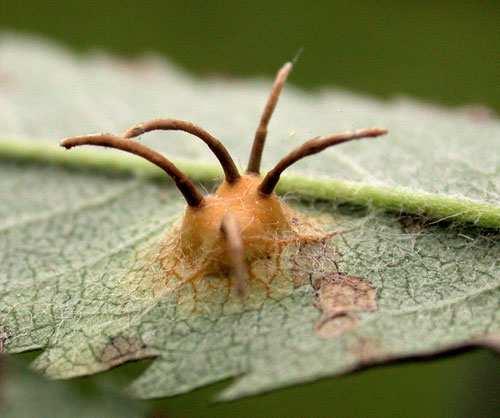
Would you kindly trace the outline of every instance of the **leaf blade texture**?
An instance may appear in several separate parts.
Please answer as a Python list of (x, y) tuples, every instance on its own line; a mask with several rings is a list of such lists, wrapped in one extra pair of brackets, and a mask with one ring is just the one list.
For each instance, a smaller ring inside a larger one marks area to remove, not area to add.
[[(145, 243), (154, 242), (166, 232), (183, 207), (183, 201), (171, 187), (135, 178), (110, 178), (104, 175), (48, 166), (29, 166), (3, 162), (1, 187), (5, 196), (16, 190), (13, 209), (23, 200), (23, 219), (17, 222), (7, 219), (1, 232), (2, 259), (0, 320), (7, 350), (13, 352), (44, 348), (34, 366), (51, 377), (64, 378), (98, 372), (133, 359), (156, 357), (154, 363), (131, 387), (134, 394), (141, 397), (158, 397), (185, 392), (201, 385), (232, 376), (245, 374), (222, 396), (232, 398), (347, 371), (363, 365), (432, 352), (496, 336), (499, 330), (498, 302), (499, 290), (498, 259), (499, 245), (498, 232), (460, 225), (449, 226), (408, 224), (392, 215), (365, 210), (335, 208), (330, 204), (294, 203), (299, 209), (324, 220), (331, 230), (353, 230), (334, 241), (343, 254), (340, 261), (341, 270), (366, 279), (377, 291), (377, 309), (372, 312), (362, 312), (355, 327), (331, 338), (322, 338), (314, 329), (322, 313), (315, 306), (315, 290), (307, 283), (280, 300), (265, 299), (260, 307), (237, 312), (224, 312), (224, 303), (215, 301), (209, 310), (199, 313), (181, 312), (172, 297), (155, 295), (147, 274), (142, 274), (140, 249)], [(43, 179), (45, 194), (33, 196), (32, 178)], [(68, 191), (80, 181), (85, 194), (80, 202)], [(57, 196), (58, 209), (52, 206)]]
[[(151, 182), (146, 175), (118, 176), (123, 160), (106, 172), (97, 172), (82, 164), (79, 170), (28, 155), (17, 160), (13, 151), (0, 158), (0, 301), (0, 335), (7, 352), (44, 349), (33, 366), (51, 377), (66, 378), (103, 371), (127, 361), (150, 357), (156, 358), (151, 366), (129, 389), (137, 397), (150, 398), (178, 394), (221, 379), (241, 376), (219, 396), (230, 399), (346, 372), (364, 366), (407, 357), (427, 355), (466, 345), (497, 346), (500, 332), (499, 299), (498, 230), (389, 214), (381, 210), (324, 202), (308, 202), (287, 197), (292, 206), (323, 223), (328, 231), (346, 231), (334, 237), (333, 244), (340, 251), (339, 269), (350, 277), (360, 278), (373, 289), (376, 306), (328, 319), (324, 329), (315, 281), (303, 280), (297, 288), (278, 299), (266, 298), (246, 309), (229, 308), (224, 299), (200, 304), (203, 309), (182, 309), (173, 295), (157, 292), (157, 274), (144, 261), (143, 253), (156, 244), (182, 213), (184, 202), (170, 184)], [(11, 87), (0, 92), (2, 136), (21, 146), (21, 138), (51, 138), (102, 130), (120, 132), (129, 125), (156, 116), (177, 116), (195, 121), (223, 134), (223, 140), (242, 162), (269, 83), (194, 80), (153, 57), (140, 63), (139, 68), (124, 68), (121, 62), (102, 55), (79, 59), (52, 45), (4, 37), (0, 44), (0, 61)], [(382, 103), (345, 93), (327, 92), (312, 95), (288, 88), (272, 126), (265, 162), (267, 167), (287, 149), (316, 134), (374, 124), (387, 126), (393, 133), (387, 141), (352, 145), (306, 161), (293, 172), (299, 180), (306, 176), (355, 180), (374, 187), (404, 188), (410, 192), (468, 200), (487, 205), (497, 205), (499, 191), (497, 142), (499, 121), (472, 121), (458, 113), (405, 101)], [(204, 148), (183, 138), (152, 137), (146, 141), (169, 155), (196, 163), (207, 161)], [(324, 272), (321, 248), (314, 248), (297, 276)], [(44, 82), (26, 68), (43, 68)], [(214, 171), (208, 168), (198, 179), (213, 179)], [(325, 299), (337, 297), (338, 288), (328, 289)], [(228, 112), (238, 106), (242, 109), (231, 118)], [(33, 90), (37, 89), (39, 100), (33, 103)], [(320, 260), (311, 270), (311, 261)], [(482, 141), (472, 141), (479, 133)]]

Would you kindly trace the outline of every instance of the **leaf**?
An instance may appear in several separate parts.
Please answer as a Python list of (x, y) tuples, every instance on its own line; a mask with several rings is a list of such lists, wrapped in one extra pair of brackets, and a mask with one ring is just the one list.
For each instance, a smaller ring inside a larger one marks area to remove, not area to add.
[[(73, 168), (70, 158), (46, 148), (44, 144), (23, 148), (23, 141), (4, 142), (0, 181), (0, 322), (2, 342), (8, 352), (44, 349), (33, 366), (50, 377), (63, 378), (95, 373), (134, 359), (154, 357), (153, 364), (129, 388), (135, 396), (147, 398), (178, 394), (228, 377), (239, 376), (219, 397), (232, 399), (400, 358), (429, 355), (463, 345), (497, 346), (500, 333), (498, 257), (500, 242), (497, 229), (393, 215), (370, 208), (288, 198), (293, 207), (322, 223), (326, 231), (339, 232), (331, 241), (303, 247), (287, 246), (281, 256), (277, 283), (296, 282), (296, 287), (286, 286), (269, 296), (256, 293), (246, 302), (229, 297), (219, 277), (208, 281), (216, 290), (203, 290), (196, 301), (193, 292), (164, 292), (160, 273), (149, 255), (182, 213), (184, 204), (177, 191), (164, 183), (152, 182), (136, 160), (107, 157), (108, 153), (76, 153)], [(284, 124), (295, 123), (302, 129), (324, 128), (332, 96), (346, 113), (337, 117), (334, 129), (383, 123), (393, 130), (392, 142), (346, 146), (344, 153), (332, 152), (297, 171), (289, 190), (305, 181), (300, 173), (320, 175), (333, 166), (331, 175), (353, 178), (386, 197), (393, 191), (402, 190), (393, 207), (382, 201), (381, 208), (405, 208), (403, 196), (430, 196), (436, 199), (435, 210), (443, 201), (462, 202), (467, 209), (476, 207), (473, 218), (465, 219), (452, 212), (453, 220), (481, 220), (476, 204), (492, 213), (488, 226), (498, 226), (498, 158), (492, 150), (499, 122), (473, 123), (446, 111), (405, 104), (382, 104), (344, 94), (311, 96), (293, 90), (283, 97), (282, 106), (288, 106)], [(198, 122), (236, 132), (228, 146), (243, 155), (242, 131), (263, 100), (264, 83), (195, 82), (161, 64), (150, 64), (140, 71), (113, 68), (118, 64), (104, 57), (78, 61), (62, 52), (38, 44), (39, 54), (29, 45), (8, 39), (0, 48), (1, 65), (17, 85), (17, 93), (1, 93), (6, 109), (21, 117), (15, 103), (30, 111), (30, 124), (23, 118), (16, 127), (13, 118), (3, 120), (6, 134), (40, 138), (79, 133), (99, 121), (105, 129), (126, 116), (129, 102), (140, 121), (143, 110), (166, 109), (173, 114), (199, 113)], [(187, 148), (186, 142), (152, 140), (152, 143), (182, 158), (197, 158), (203, 148)], [(47, 87), (39, 95), (54, 106), (27, 105), (29, 85)], [(75, 77), (82, 83), (68, 101), (68, 86), (61, 76), (51, 86), (52, 66), (71, 80)], [(230, 119), (209, 102), (216, 97), (218, 103), (242, 106), (242, 112)], [(49, 78), (44, 82), (28, 77), (21, 83), (23, 69), (36, 64)], [(207, 181), (215, 172), (203, 164), (200, 171), (190, 159), (191, 173)], [(282, 156), (284, 143), (270, 137), (268, 157)], [(325, 178), (310, 195), (321, 196), (327, 186), (350, 185)], [(91, 96), (93, 83), (110, 96)], [(18, 73), (11, 72), (14, 48), (18, 58)], [(308, 136), (289, 136), (286, 148)], [(159, 89), (169, 93), (155, 100), (151, 92)], [(120, 176), (119, 171), (138, 172), (142, 175)], [(144, 85), (156, 85), (145, 98)], [(435, 181), (446, 168), (446, 181)], [(93, 170), (111, 162), (106, 172)], [(483, 140), (471, 142), (472, 132)], [(342, 254), (332, 260), (332, 249)], [(356, 186), (351, 187), (350, 197), (356, 196)], [(272, 132), (281, 132), (277, 120)]]
[[(322, 219), (330, 230), (352, 230), (333, 241), (342, 254), (340, 270), (365, 279), (376, 290), (377, 310), (359, 313), (356, 326), (328, 340), (315, 329), (322, 314), (316, 306), (315, 289), (307, 284), (276, 300), (263, 298), (260, 305), (224, 310), (225, 298), (200, 301), (200, 312), (191, 312), (188, 304), (179, 307), (173, 294), (155, 294), (154, 276), (143, 268), (142, 248), (161, 238), (179, 214), (184, 204), (175, 190), (146, 180), (112, 177), (84, 171), (77, 172), (60, 167), (18, 164), (3, 162), (1, 184), (3, 207), (1, 249), (2, 259), (0, 323), (6, 336), (5, 347), (11, 352), (45, 348), (34, 367), (52, 377), (64, 378), (102, 371), (129, 360), (153, 356), (157, 357), (153, 364), (132, 386), (132, 392), (139, 397), (156, 397), (180, 393), (217, 380), (244, 374), (221, 395), (228, 399), (347, 371), (362, 365), (383, 362), (389, 359), (426, 354), (498, 335), (500, 327), (498, 312), (499, 288), (498, 260), (499, 246), (498, 233), (459, 225), (448, 226), (413, 224), (383, 213), (317, 204), (295, 203), (296, 207)], [(294, 274), (307, 274), (299, 268)]]
[[(410, 213), (424, 213), (435, 218), (450, 218), (492, 227), (500, 227), (500, 154), (498, 150), (500, 123), (497, 119), (480, 118), (473, 112), (450, 110), (404, 99), (382, 102), (344, 92), (327, 90), (311, 94), (288, 85), (272, 120), (263, 162), (265, 168), (271, 167), (286, 151), (312, 137), (333, 132), (373, 126), (384, 126), (391, 132), (388, 137), (368, 143), (350, 143), (304, 160), (289, 170), (290, 175), (282, 184), (282, 192), (299, 191), (311, 196), (372, 205)], [(0, 91), (0, 138), (43, 139), (51, 144), (63, 137), (105, 131), (120, 133), (130, 126), (155, 117), (177, 117), (195, 122), (219, 136), (238, 162), (245, 164), (262, 106), (271, 86), (269, 81), (239, 81), (219, 79), (195, 80), (156, 56), (126, 62), (100, 54), (77, 58), (61, 48), (43, 41), (4, 35), (0, 40), (0, 64), (3, 87)], [(146, 135), (147, 143), (175, 158), (198, 162), (214, 161), (204, 145), (174, 132)], [(27, 153), (13, 148), (12, 143), (1, 143), (0, 154), (9, 156)], [(120, 158), (118, 164), (123, 167), (125, 159)], [(33, 147), (31, 154), (41, 151)], [(301, 71), (299, 63), (294, 71)]]

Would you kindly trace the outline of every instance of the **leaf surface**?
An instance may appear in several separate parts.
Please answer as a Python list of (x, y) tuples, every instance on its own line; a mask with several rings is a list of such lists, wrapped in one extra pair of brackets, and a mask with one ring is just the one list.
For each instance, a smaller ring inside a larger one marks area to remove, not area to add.
[[(330, 231), (349, 230), (333, 239), (341, 254), (339, 270), (364, 279), (376, 292), (376, 310), (356, 312), (354, 326), (343, 329), (341, 323), (328, 324), (331, 331), (317, 332), (322, 313), (317, 305), (317, 290), (307, 282), (288, 294), (276, 299), (263, 297), (259, 304), (243, 304), (243, 309), (233, 309), (226, 299), (201, 300), (194, 311), (191, 305), (179, 306), (173, 294), (155, 293), (158, 277), (144, 262), (142, 249), (155, 245), (179, 216), (184, 205), (175, 189), (136, 178), (120, 178), (88, 172), (77, 172), (60, 167), (28, 165), (2, 162), (2, 188), (4, 211), (1, 245), (0, 316), (7, 351), (17, 352), (39, 348), (45, 349), (34, 365), (51, 377), (64, 378), (102, 371), (126, 361), (147, 357), (157, 357), (151, 366), (130, 388), (139, 397), (156, 397), (180, 393), (227, 377), (243, 375), (221, 395), (225, 398), (232, 398), (344, 372), (354, 368), (391, 359), (435, 352), (463, 344), (495, 338), (500, 332), (498, 255), (500, 248), (497, 232), (458, 225), (447, 226), (427, 225), (372, 211), (328, 204), (291, 203), (297, 208), (322, 221)], [(312, 248), (312, 257), (319, 262), (313, 273), (320, 276), (333, 271), (321, 257), (320, 249)], [(8, 209), (8, 204), (24, 208), (21, 220)], [(34, 189), (31, 179), (43, 179), (43, 188)], [(294, 274), (309, 274), (307, 262), (303, 271), (298, 267)], [(75, 185), (79, 185), (83, 196), (75, 196)]]
[[(326, 246), (290, 247), (282, 254), (283, 267), (277, 276), (300, 281), (275, 297), (257, 294), (248, 303), (224, 294), (221, 277), (208, 281), (216, 290), (181, 295), (187, 302), (179, 303), (179, 292), (163, 292), (161, 274), (148, 256), (182, 214), (184, 204), (178, 192), (166, 183), (151, 182), (140, 163), (105, 152), (56, 154), (43, 143), (35, 145), (16, 140), (2, 142), (0, 165), (0, 331), (2, 345), (10, 352), (44, 349), (34, 366), (51, 377), (66, 378), (99, 372), (131, 360), (154, 356), (154, 363), (129, 388), (137, 396), (147, 398), (178, 394), (225, 378), (239, 376), (220, 396), (230, 399), (341, 373), (390, 360), (430, 354), (469, 344), (497, 347), (500, 333), (499, 211), (498, 121), (472, 122), (462, 115), (409, 102), (381, 103), (337, 91), (311, 95), (292, 89), (284, 95), (273, 126), (265, 159), (267, 166), (290, 148), (313, 135), (376, 124), (386, 126), (393, 132), (387, 141), (353, 144), (306, 161), (296, 170), (287, 190), (307, 194), (307, 176), (322, 178), (308, 197), (339, 197), (332, 190), (348, 186), (350, 202), (369, 203), (379, 197), (349, 185), (343, 179), (355, 180), (386, 197), (378, 207), (404, 210), (405, 196), (434, 198), (435, 215), (448, 213), (452, 220), (480, 221), (483, 209), (490, 213), (489, 229), (389, 214), (375, 208), (308, 202), (287, 195), (291, 206), (322, 223), (325, 231), (338, 232)], [(0, 94), (3, 137), (53, 138), (95, 130), (122, 131), (127, 125), (157, 116), (176, 116), (193, 120), (223, 134), (226, 145), (242, 161), (269, 84), (259, 82), (195, 81), (154, 58), (131, 67), (102, 56), (78, 59), (56, 48), (5, 37), (0, 46), (0, 62), (8, 86)], [(190, 160), (187, 166), (196, 179), (210, 180), (216, 172), (198, 161), (206, 160), (206, 150), (191, 140), (153, 136), (148, 142), (171, 155)], [(463, 202), (463, 211), (475, 210), (474, 215), (465, 219), (452, 203)], [(387, 198), (394, 190), (399, 191), (392, 207)], [(67, 166), (73, 154), (78, 170)], [(116, 175), (120, 171), (140, 173), (132, 176)], [(329, 247), (334, 248), (339, 258), (332, 259)], [(437, 211), (447, 201), (449, 212)], [(107, 172), (93, 170), (108, 164)]]
[[(217, 135), (241, 165), (245, 165), (261, 110), (270, 88), (269, 80), (242, 81), (217, 78), (202, 80), (192, 78), (162, 59), (151, 55), (135, 61), (123, 61), (101, 54), (78, 57), (59, 47), (40, 40), (4, 35), (0, 40), (1, 87), (0, 92), (0, 134), (2, 138), (44, 139), (52, 144), (63, 137), (96, 132), (120, 133), (130, 126), (156, 117), (172, 117), (193, 121)], [(354, 181), (365, 185), (413, 193), (486, 203), (498, 207), (500, 200), (500, 124), (497, 119), (482, 117), (472, 111), (447, 109), (406, 99), (383, 102), (341, 91), (327, 89), (314, 93), (293, 88), (293, 72), (290, 85), (286, 87), (272, 121), (263, 160), (265, 170), (271, 167), (288, 151), (312, 137), (340, 131), (381, 125), (390, 130), (389, 136), (373, 141), (358, 141), (340, 146), (304, 160), (288, 171), (293, 174), (327, 181), (333, 179)], [(206, 163), (215, 161), (204, 145), (181, 133), (149, 133), (144, 140), (171, 157)], [(408, 193), (397, 197), (397, 204), (404, 206)], [(457, 216), (467, 208), (451, 209), (451, 215)], [(356, 190), (348, 195), (349, 200), (363, 191)], [(299, 62), (293, 71), (301, 71)], [(500, 227), (500, 220), (496, 219), (493, 224)], [(318, 186), (313, 193), (321, 194)]]

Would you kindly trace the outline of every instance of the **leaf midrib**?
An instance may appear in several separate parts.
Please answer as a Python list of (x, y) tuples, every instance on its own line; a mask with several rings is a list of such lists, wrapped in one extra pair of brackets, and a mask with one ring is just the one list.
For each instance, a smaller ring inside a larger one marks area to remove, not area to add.
[[(409, 214), (424, 215), (438, 222), (451, 219), (458, 223), (471, 223), (480, 227), (500, 229), (500, 206), (456, 196), (444, 195), (413, 190), (403, 187), (391, 187), (343, 180), (322, 178), (309, 178), (305, 176), (291, 174), (283, 176), (277, 189), (281, 193), (293, 192), (305, 198), (339, 201), (375, 207), (390, 211)], [(141, 159), (115, 153), (107, 153), (100, 150), (86, 149), (72, 151), (71, 154), (48, 142), (29, 140), (0, 140), (0, 160), (12, 160), (37, 163), (53, 164), (75, 169), (92, 169), (111, 173), (134, 174), (152, 180), (166, 178), (160, 169)], [(176, 165), (195, 181), (211, 182), (222, 179), (222, 170), (214, 164), (196, 161), (174, 160)]]

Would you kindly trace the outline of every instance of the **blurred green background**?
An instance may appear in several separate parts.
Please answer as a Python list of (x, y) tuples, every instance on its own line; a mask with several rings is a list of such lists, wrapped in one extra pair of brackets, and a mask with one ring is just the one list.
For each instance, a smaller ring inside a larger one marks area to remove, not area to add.
[(480, 103), (500, 110), (500, 2), (496, 0), (390, 0), (354, 1), (350, 0), (282, 1), (168, 1), (133, 1), (129, 0), (73, 1), (1, 0), (0, 5), (0, 24), (2, 28), (43, 34), (80, 50), (100, 48), (127, 55), (141, 54), (145, 51), (155, 51), (166, 55), (185, 68), (197, 74), (218, 73), (248, 76), (273, 74), (282, 63), (294, 56), (300, 47), (304, 48), (302, 59), (292, 77), (292, 82), (307, 87), (334, 85), (360, 92), (386, 97), (402, 94), (444, 103), (459, 104)]
[[(230, 76), (273, 76), (277, 68), (303, 47), (304, 52), (290, 82), (308, 89), (331, 86), (386, 98), (403, 95), (438, 103), (454, 105), (481, 104), (500, 111), (500, 4), (499, 0), (451, 1), (412, 0), (346, 1), (209, 1), (73, 1), (1, 0), (0, 5), (0, 29), (39, 34), (58, 41), (79, 51), (102, 49), (126, 56), (136, 56), (151, 51), (165, 55), (186, 70), (199, 75), (222, 74)], [(155, 407), (172, 417), (237, 416), (304, 417), (493, 417), (500, 409), (499, 361), (492, 354), (481, 351), (453, 358), (425, 363), (409, 363), (375, 369), (350, 376), (286, 390), (261, 397), (207, 408), (205, 403), (214, 393), (214, 387), (156, 403)], [(114, 371), (75, 384), (120, 386), (140, 366), (127, 366)]]

